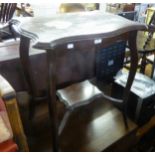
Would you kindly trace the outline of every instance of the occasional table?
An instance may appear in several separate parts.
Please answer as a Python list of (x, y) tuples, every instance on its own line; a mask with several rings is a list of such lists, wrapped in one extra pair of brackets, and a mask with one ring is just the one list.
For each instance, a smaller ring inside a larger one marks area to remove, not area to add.
[(30, 66), (29, 57), (29, 49), (30, 41), (34, 48), (46, 50), (49, 74), (48, 75), (48, 82), (49, 104), (49, 109), (51, 117), (52, 126), (53, 144), (53, 150), (58, 152), (58, 142), (56, 120), (56, 86), (57, 82), (56, 67), (56, 58), (58, 57), (60, 58), (64, 53), (61, 55), (61, 48), (65, 48), (63, 47), (66, 46), (66, 50), (70, 50), (74, 51), (77, 42), (84, 42), (88, 40), (92, 43), (95, 49), (100, 50), (100, 49), (110, 45), (116, 41), (121, 40), (128, 41), (129, 47), (131, 51), (131, 66), (127, 83), (126, 87), (124, 91), (123, 100), (123, 104), (127, 103), (131, 85), (135, 75), (138, 61), (138, 58), (136, 46), (136, 36), (138, 30), (146, 30), (146, 25), (142, 24), (125, 19), (122, 17), (108, 13), (106, 13), (99, 11), (95, 11), (91, 12), (72, 13), (64, 14), (57, 14), (52, 16), (46, 17), (39, 17), (29, 18), (24, 22), (18, 25), (18, 29), (21, 35), (20, 52), (20, 58), (23, 66), (23, 70), (28, 83), (32, 94), (35, 94), (35, 87), (33, 87), (33, 78), (31, 75), (32, 71)]

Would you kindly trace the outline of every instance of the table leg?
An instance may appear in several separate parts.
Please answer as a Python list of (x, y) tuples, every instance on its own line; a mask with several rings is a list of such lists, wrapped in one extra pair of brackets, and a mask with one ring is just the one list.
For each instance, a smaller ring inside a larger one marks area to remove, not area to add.
[(34, 118), (36, 104), (35, 101), (35, 92), (36, 92), (34, 84), (34, 80), (32, 74), (33, 71), (31, 70), (31, 66), (29, 54), (30, 42), (30, 38), (23, 36), (21, 36), (20, 47), (20, 59), (22, 66), (23, 71), (26, 81), (28, 84), (28, 90), (30, 94), (32, 97), (32, 98), (29, 105), (29, 119), (32, 120), (33, 116)]
[(56, 102), (56, 80), (55, 65), (55, 61), (56, 57), (55, 56), (55, 52), (51, 50), (47, 50), (47, 55), (48, 71), (48, 102), (49, 112), (51, 123), (52, 133), (52, 137), (53, 151), (59, 151), (58, 132), (57, 115)]
[(133, 31), (129, 34), (129, 38), (128, 39), (130, 51), (132, 51), (131, 54), (131, 66), (129, 72), (129, 74), (126, 86), (124, 92), (123, 100), (124, 108), (124, 116), (123, 116), (126, 127), (128, 127), (127, 120), (127, 107), (128, 99), (130, 92), (131, 87), (135, 76), (138, 64), (138, 55), (136, 45), (136, 41), (137, 31)]

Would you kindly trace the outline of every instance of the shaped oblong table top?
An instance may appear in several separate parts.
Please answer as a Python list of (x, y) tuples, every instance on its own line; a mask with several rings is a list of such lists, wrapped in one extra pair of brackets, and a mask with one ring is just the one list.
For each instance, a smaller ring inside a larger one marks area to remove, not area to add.
[(91, 38), (104, 38), (113, 37), (130, 31), (139, 30), (144, 30), (147, 28), (146, 25), (137, 22), (131, 21), (117, 15), (112, 14), (99, 11), (94, 11), (90, 12), (70, 13), (60, 14), (56, 14), (52, 16), (33, 17), (27, 19), (19, 24), (18, 25), (19, 31), (22, 35), (26, 36), (35, 40), (35, 42), (34, 46), (43, 49), (51, 48), (54, 45), (62, 43), (66, 41), (73, 41)]

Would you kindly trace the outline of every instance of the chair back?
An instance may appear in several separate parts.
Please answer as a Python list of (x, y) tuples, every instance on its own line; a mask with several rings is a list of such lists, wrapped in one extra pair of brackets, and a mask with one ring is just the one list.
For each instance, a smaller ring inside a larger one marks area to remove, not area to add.
[(0, 23), (8, 23), (6, 22), (10, 21), (11, 17), (12, 18), (16, 8), (17, 4), (15, 3), (1, 3), (0, 10)]

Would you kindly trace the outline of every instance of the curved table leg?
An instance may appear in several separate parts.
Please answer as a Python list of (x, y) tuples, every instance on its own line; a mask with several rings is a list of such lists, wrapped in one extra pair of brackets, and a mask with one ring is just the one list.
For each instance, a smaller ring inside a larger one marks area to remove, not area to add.
[(129, 39), (128, 37), (130, 51), (132, 51), (131, 54), (131, 68), (130, 66), (129, 74), (125, 90), (124, 91), (123, 100), (124, 108), (124, 112), (123, 116), (126, 128), (127, 126), (128, 128), (127, 117), (127, 107), (128, 107), (127, 103), (130, 91), (130, 89), (132, 85), (136, 72), (138, 64), (138, 55), (137, 51), (136, 42), (137, 31), (133, 31), (129, 33)]
[(29, 105), (29, 119), (31, 120), (33, 118), (35, 111), (35, 102), (34, 95), (35, 97), (34, 92), (35, 94), (34, 81), (32, 75), (32, 74), (29, 55), (30, 42), (30, 38), (23, 36), (21, 36), (20, 47), (20, 59), (22, 66), (24, 74), (26, 81), (28, 84), (28, 90), (29, 92), (32, 96), (32, 98)]
[(47, 52), (48, 72), (49, 73), (48, 76), (48, 102), (49, 112), (51, 123), (52, 133), (52, 137), (53, 151), (59, 151), (59, 147), (58, 130), (57, 117), (56, 100), (56, 83), (55, 62), (56, 61), (55, 52), (51, 50)]

